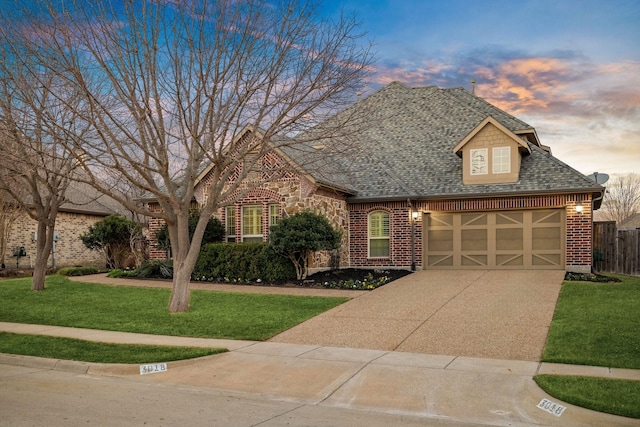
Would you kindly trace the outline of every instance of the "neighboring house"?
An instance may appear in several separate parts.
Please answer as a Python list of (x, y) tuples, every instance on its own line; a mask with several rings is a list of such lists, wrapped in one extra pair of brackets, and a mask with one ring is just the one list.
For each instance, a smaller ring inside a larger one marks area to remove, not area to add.
[[(89, 227), (110, 214), (124, 214), (124, 209), (118, 202), (99, 193), (88, 185), (75, 182), (71, 182), (66, 193), (68, 201), (62, 205), (56, 219), (54, 247), (47, 266), (59, 268), (67, 266), (93, 266), (104, 267), (106, 262), (105, 256), (102, 251), (91, 251), (85, 247), (79, 236), (87, 231)], [(13, 222), (5, 255), (6, 268), (16, 268), (15, 247), (25, 247), (26, 256), (18, 259), (20, 268), (30, 268), (35, 260), (37, 222), (30, 218), (27, 214), (23, 213)]]
[(617, 228), (621, 230), (627, 230), (640, 229), (640, 213), (635, 213), (617, 225)]
[[(228, 242), (267, 241), (269, 226), (285, 216), (307, 208), (323, 214), (344, 233), (343, 246), (338, 253), (321, 255), (313, 261), (316, 269), (338, 264), (343, 267), (421, 269), (553, 269), (583, 272), (591, 271), (592, 212), (599, 207), (604, 189), (553, 156), (549, 148), (541, 144), (534, 128), (461, 88), (445, 89), (434, 87), (412, 88), (395, 82), (356, 104), (369, 113), (370, 123), (356, 136), (362, 148), (359, 152), (332, 158), (332, 165), (324, 168), (305, 168), (298, 157), (315, 150), (318, 157), (329, 156), (321, 143), (298, 151), (284, 146), (261, 159), (262, 171), (250, 178), (263, 183), (236, 203), (221, 210), (218, 215), (226, 226)], [(291, 165), (290, 173), (271, 182), (266, 179), (270, 165), (283, 163)], [(199, 204), (210, 181), (206, 168), (197, 180), (195, 198)], [(160, 226), (158, 220), (150, 220), (150, 231)], [(150, 257), (163, 258), (164, 252), (152, 252)], [(245, 129), (246, 133), (260, 134), (259, 130)]]

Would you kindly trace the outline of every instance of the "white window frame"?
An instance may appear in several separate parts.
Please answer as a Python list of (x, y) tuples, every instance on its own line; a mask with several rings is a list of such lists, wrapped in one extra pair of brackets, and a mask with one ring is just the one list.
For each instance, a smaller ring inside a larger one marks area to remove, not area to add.
[(237, 213), (236, 206), (232, 206), (225, 207), (225, 238), (227, 242), (236, 242), (236, 211)]
[(471, 149), (469, 153), (470, 153), (470, 175), (484, 175), (488, 174), (488, 148), (482, 148), (480, 149)]
[(273, 204), (269, 205), (269, 230), (273, 225), (277, 225), (280, 219), (280, 206), (277, 204)]
[(494, 147), (492, 150), (492, 159), (493, 161), (492, 170), (494, 174), (499, 174), (510, 173), (511, 164), (510, 147)]
[[(391, 254), (390, 239), (391, 216), (390, 216), (389, 212), (382, 210), (376, 210), (378, 211), (373, 211), (368, 214), (367, 234), (368, 236), (367, 242), (368, 244), (368, 258), (390, 258)], [(388, 255), (371, 255), (371, 240), (386, 240), (387, 241)], [(372, 219), (376, 215), (386, 215), (387, 223), (386, 231), (383, 224), (380, 225), (381, 230), (379, 235), (374, 235), (372, 225)]]
[[(241, 221), (241, 227), (242, 231), (241, 234), (242, 238), (242, 242), (257, 242), (259, 237), (259, 241), (262, 242), (263, 240), (263, 226), (262, 219), (263, 209), (262, 205), (248, 205), (242, 206)], [(255, 211), (259, 211), (259, 215), (257, 216), (258, 224), (250, 224), (253, 225), (257, 225), (259, 230), (259, 234), (247, 234), (245, 230), (246, 226), (245, 221), (245, 211), (250, 209)]]

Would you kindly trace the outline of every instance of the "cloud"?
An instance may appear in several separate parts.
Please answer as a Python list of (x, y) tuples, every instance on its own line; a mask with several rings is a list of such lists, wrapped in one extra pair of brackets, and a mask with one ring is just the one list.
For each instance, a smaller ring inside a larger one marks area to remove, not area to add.
[(606, 173), (631, 172), (640, 166), (640, 62), (629, 61), (598, 64), (578, 52), (557, 50), (534, 55), (492, 47), (481, 50), (455, 54), (444, 59), (411, 63), (377, 64), (372, 85), (375, 89), (396, 79), (410, 86), (471, 87), (471, 78), (476, 80), (475, 93), (491, 103), (535, 127), (543, 142), (552, 146), (553, 154), (586, 174), (598, 169)]

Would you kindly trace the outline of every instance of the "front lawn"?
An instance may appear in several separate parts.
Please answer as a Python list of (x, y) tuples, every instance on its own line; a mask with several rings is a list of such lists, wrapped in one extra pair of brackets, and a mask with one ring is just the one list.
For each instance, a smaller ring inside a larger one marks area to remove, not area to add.
[(96, 363), (144, 364), (196, 358), (224, 352), (225, 349), (214, 348), (180, 347), (103, 343), (60, 337), (4, 333), (0, 332), (0, 353), (16, 354), (57, 359), (72, 360)]
[(615, 283), (565, 282), (561, 291), (543, 355), (543, 361), (548, 362), (612, 367), (621, 368), (640, 369), (640, 278), (619, 276), (623, 282)]
[(216, 292), (210, 291), (192, 291), (190, 311), (171, 315), (167, 310), (171, 290), (131, 287), (120, 287), (72, 282), (63, 276), (47, 276), (45, 291), (34, 292), (30, 290), (31, 278), (0, 281), (0, 321), (6, 322), (40, 324), (165, 335), (252, 340), (265, 340), (347, 300), (343, 298), (309, 297)]
[[(543, 357), (544, 362), (562, 363), (636, 369), (640, 369), (640, 299), (640, 278), (634, 277), (617, 276), (623, 281), (616, 283), (564, 282), (549, 333)], [(640, 381), (627, 381), (614, 379), (571, 376), (540, 375), (535, 378), (540, 387), (552, 396), (572, 404), (603, 412), (629, 417), (640, 418)]]

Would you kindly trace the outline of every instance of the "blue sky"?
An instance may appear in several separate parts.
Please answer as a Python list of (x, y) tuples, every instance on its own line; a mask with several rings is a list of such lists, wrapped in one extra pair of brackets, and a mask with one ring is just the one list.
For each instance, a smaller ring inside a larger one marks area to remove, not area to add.
[(374, 46), (376, 57), (369, 93), (396, 79), (410, 86), (471, 87), (470, 79), (477, 80), (475, 93), (533, 126), (544, 144), (550, 146), (554, 155), (586, 175), (596, 171), (612, 175), (640, 171), (640, 1), (636, 0), (397, 0), (323, 0), (325, 14), (332, 16), (342, 10), (356, 13)]

